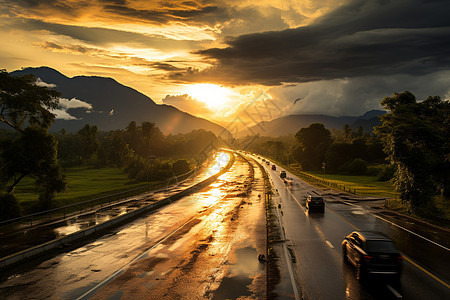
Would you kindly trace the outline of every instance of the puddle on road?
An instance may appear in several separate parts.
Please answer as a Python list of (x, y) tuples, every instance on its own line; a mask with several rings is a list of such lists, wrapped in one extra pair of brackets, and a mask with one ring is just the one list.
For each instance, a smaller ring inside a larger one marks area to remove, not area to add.
[(224, 277), (219, 286), (213, 293), (213, 299), (234, 299), (245, 296), (251, 296), (252, 292), (249, 288), (253, 281), (253, 277), (259, 274), (264, 270), (264, 266), (258, 261), (258, 254), (255, 248), (250, 247), (247, 247), (236, 250), (237, 262), (232, 264), (226, 277)]

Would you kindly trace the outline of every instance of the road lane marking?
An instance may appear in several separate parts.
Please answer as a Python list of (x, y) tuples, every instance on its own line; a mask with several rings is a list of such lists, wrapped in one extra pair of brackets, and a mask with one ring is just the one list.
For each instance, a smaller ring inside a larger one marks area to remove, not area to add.
[[(429, 271), (425, 269), (403, 254), (404, 259), (411, 263), (411, 264), (419, 269), (437, 281), (443, 285), (448, 288), (450, 288), (450, 285), (445, 282), (441, 279), (436, 276)], [(329, 208), (332, 211), (337, 215), (340, 217), (349, 224), (355, 228), (355, 229), (359, 230), (361, 230), (357, 227), (333, 210)]]
[[(375, 217), (386, 222), (399, 228), (422, 239), (431, 243), (445, 250), (450, 251), (450, 248), (448, 248), (438, 243), (423, 236), (408, 229), (404, 227), (377, 215), (371, 212), (368, 212), (368, 214), (370, 214)], [(354, 204), (344, 201), (342, 201), (343, 203), (347, 205), (357, 207), (361, 207), (358, 205)]]
[[(446, 287), (450, 289), (450, 285), (438, 277), (422, 267), (415, 262), (411, 259), (404, 255), (403, 254), (404, 259), (411, 263), (414, 266), (432, 278)], [(424, 237), (409, 230), (403, 227), (376, 215), (372, 213), (368, 213), (380, 219), (398, 227), (421, 238), (441, 247), (442, 248), (450, 251), (450, 249)], [(338, 216), (347, 223), (357, 230), (361, 232), (361, 229), (346, 219), (341, 215), (332, 209), (327, 206), (325, 207)], [(297, 199), (289, 189), (287, 189), (291, 195), (293, 199), (297, 202), (301, 209), (306, 212), (306, 210), (302, 207), (300, 203)], [(350, 203), (344, 202), (345, 204), (358, 207), (360, 206)]]
[(404, 259), (406, 260), (417, 268), (419, 269), (437, 281), (443, 285), (448, 288), (450, 288), (450, 285), (430, 272), (431, 271), (426, 270), (426, 269), (415, 262), (410, 258), (405, 255), (403, 255)]
[(328, 246), (332, 249), (334, 248), (333, 244), (328, 240), (325, 241)]
[(327, 206), (327, 208), (343, 220), (354, 228), (359, 231), (361, 231), (361, 229), (353, 224), (349, 221), (346, 219), (341, 215), (332, 209)]
[(385, 219), (379, 216), (372, 213), (369, 213), (378, 218), (382, 220), (406, 231), (412, 234), (429, 242), (444, 249), (448, 251), (450, 251), (450, 249), (440, 244), (422, 236), (421, 235), (414, 232), (395, 223), (391, 221)]
[(393, 295), (397, 298), (395, 299), (403, 299), (402, 295), (395, 290), (394, 288), (389, 285), (386, 285), (386, 286), (392, 294), (395, 294)]
[[(312, 223), (321, 239), (332, 249), (334, 249), (334, 247), (332, 243), (328, 240), (326, 238), (323, 232), (316, 223), (312, 220), (309, 221)], [(305, 215), (308, 215), (308, 211), (307, 213), (306, 208), (305, 210), (297, 199), (289, 189), (287, 189), (288, 191), (303, 211), (304, 211)]]
[[(121, 267), (106, 278), (105, 279), (77, 298), (77, 300), (81, 300), (88, 299), (94, 295), (98, 290), (118, 276), (122, 274), (125, 270), (128, 267), (137, 261), (142, 260), (140, 259), (145, 258), (148, 253), (156, 247), (161, 244), (176, 233), (185, 226), (195, 219), (199, 217), (198, 215), (194, 215), (194, 216), (190, 218), (185, 222), (171, 232), (170, 232), (165, 236), (156, 241), (153, 245), (148, 248), (143, 252)], [(212, 204), (205, 209), (206, 211), (221, 202), (226, 196), (226, 195), (219, 198), (217, 202)]]
[[(295, 300), (300, 300), (301, 298), (299, 294), (299, 288), (297, 284), (297, 281), (292, 268), (292, 259), (288, 260), (289, 257), (291, 257), (287, 248), (286, 242), (283, 242), (282, 245), (285, 255), (284, 255), (286, 260), (285, 260), (289, 275), (291, 283), (292, 288), (294, 293)], [(286, 233), (283, 220), (281, 216), (280, 215), (280, 210), (276, 209), (275, 209), (277, 216), (278, 222), (281, 229), (282, 240), (291, 240), (289, 235)], [(271, 177), (267, 171), (268, 176), (271, 180)], [(274, 185), (272, 185), (272, 190), (274, 187)], [(280, 195), (277, 196), (281, 199)], [(274, 200), (273, 198), (274, 202), (277, 202)]]

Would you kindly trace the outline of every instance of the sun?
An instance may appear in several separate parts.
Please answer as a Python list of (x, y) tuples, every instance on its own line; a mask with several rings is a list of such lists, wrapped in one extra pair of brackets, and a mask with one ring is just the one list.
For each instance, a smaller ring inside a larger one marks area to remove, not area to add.
[(189, 96), (207, 104), (208, 107), (219, 110), (225, 106), (230, 100), (228, 96), (232, 94), (230, 90), (227, 88), (213, 84), (195, 84), (188, 87), (186, 91)]

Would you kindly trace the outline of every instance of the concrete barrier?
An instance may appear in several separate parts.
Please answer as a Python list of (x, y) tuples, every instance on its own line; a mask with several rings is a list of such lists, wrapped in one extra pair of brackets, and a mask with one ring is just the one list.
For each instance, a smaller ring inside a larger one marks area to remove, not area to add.
[(20, 263), (37, 257), (48, 251), (58, 248), (66, 247), (69, 244), (80, 241), (94, 235), (130, 221), (139, 217), (144, 214), (159, 208), (188, 195), (199, 191), (212, 183), (221, 175), (228, 171), (233, 164), (235, 159), (232, 153), (229, 162), (223, 169), (216, 174), (180, 192), (146, 206), (125, 214), (118, 216), (103, 223), (95, 225), (68, 235), (22, 251), (5, 257), (0, 260), (0, 270), (7, 268)]

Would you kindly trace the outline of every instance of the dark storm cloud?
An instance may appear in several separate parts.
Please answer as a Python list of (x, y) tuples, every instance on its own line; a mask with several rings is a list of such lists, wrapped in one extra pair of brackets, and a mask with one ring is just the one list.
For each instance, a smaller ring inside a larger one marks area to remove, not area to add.
[(207, 6), (198, 8), (174, 9), (160, 9), (156, 10), (142, 9), (137, 9), (124, 5), (105, 5), (103, 9), (107, 12), (134, 19), (139, 19), (152, 22), (159, 23), (167, 23), (170, 21), (187, 21), (192, 20), (201, 19), (208, 15), (215, 15), (215, 14), (219, 8), (215, 6)]
[(418, 75), (449, 69), (450, 63), (450, 3), (446, 1), (399, 0), (395, 1), (363, 1), (357, 0), (319, 19), (313, 25), (280, 31), (275, 31), (245, 35), (227, 40), (228, 47), (202, 50), (195, 53), (217, 61), (213, 67), (202, 71), (190, 69), (183, 73), (178, 72), (171, 75), (174, 79), (190, 81), (205, 81), (233, 84), (242, 84), (257, 83), (267, 85), (276, 85), (285, 82), (304, 82), (327, 79), (373, 75), (403, 74)]
[(154, 68), (165, 71), (177, 71), (181, 70), (180, 68), (176, 67), (173, 65), (168, 63), (156, 62), (157, 63), (153, 63), (150, 65)]
[(19, 5), (23, 7), (27, 7), (32, 8), (37, 7), (41, 5), (55, 5), (59, 3), (61, 1), (59, 0), (16, 0), (15, 2)]
[(183, 49), (195, 49), (199, 43), (198, 41), (179, 40), (168, 39), (163, 37), (149, 36), (138, 33), (102, 28), (92, 28), (88, 27), (48, 23), (40, 20), (30, 19), (22, 19), (12, 24), (15, 28), (29, 31), (38, 30), (45, 30), (60, 35), (66, 36), (92, 44), (97, 45), (104, 45), (120, 43), (123, 44), (138, 44), (142, 46), (164, 50)]

